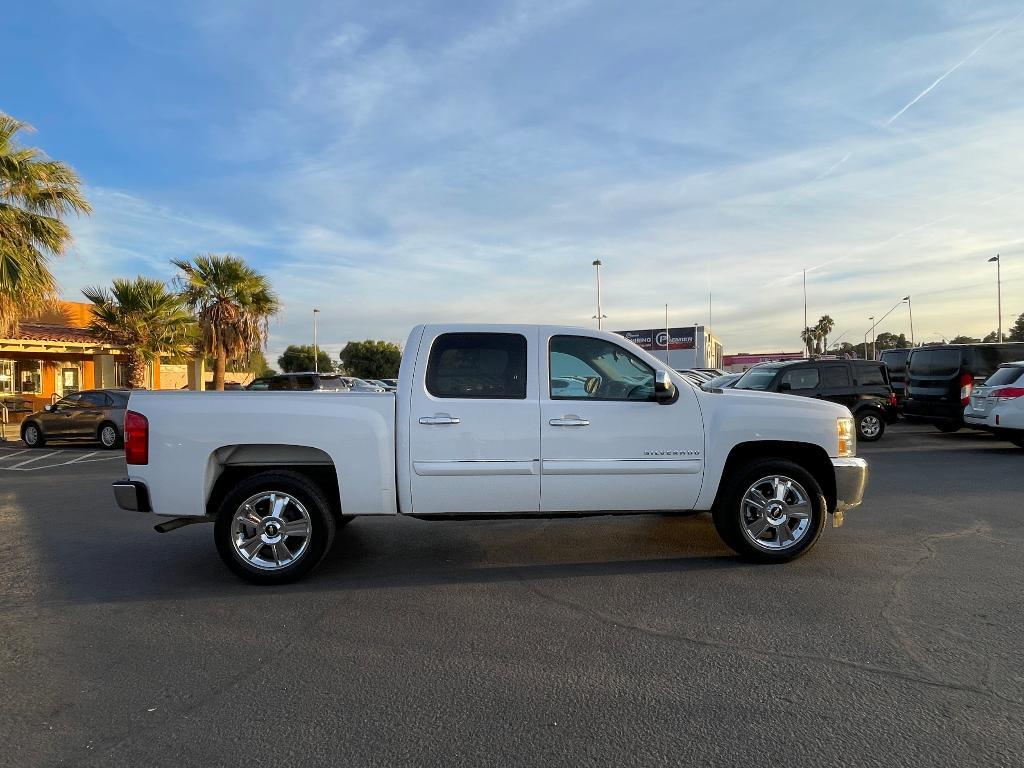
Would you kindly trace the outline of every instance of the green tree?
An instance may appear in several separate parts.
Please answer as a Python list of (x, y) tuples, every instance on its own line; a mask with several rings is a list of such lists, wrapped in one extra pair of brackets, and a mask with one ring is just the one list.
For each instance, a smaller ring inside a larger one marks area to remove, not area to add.
[(223, 391), (226, 366), (229, 359), (246, 359), (266, 343), (268, 319), (279, 312), (280, 304), (266, 277), (252, 268), (242, 258), (232, 255), (205, 254), (191, 260), (171, 260), (183, 273), (177, 280), (182, 295), (190, 309), (198, 316), (200, 351), (214, 357), (214, 389)]
[(186, 309), (183, 297), (169, 291), (162, 281), (140, 276), (132, 280), (115, 278), (110, 289), (99, 287), (86, 287), (82, 292), (93, 305), (90, 330), (105, 342), (124, 347), (129, 388), (145, 387), (146, 364), (163, 354), (184, 355), (195, 343), (195, 320)]
[(17, 330), (19, 316), (37, 313), (56, 298), (57, 287), (49, 268), (49, 257), (62, 255), (72, 240), (70, 229), (61, 219), (69, 214), (88, 214), (92, 209), (80, 191), (80, 181), (72, 169), (62, 162), (47, 159), (39, 149), (20, 146), (16, 139), (17, 132), (31, 130), (30, 126), (0, 112), (0, 336), (10, 336)]
[(950, 339), (949, 343), (954, 344), (965, 344), (978, 343), (980, 339), (973, 337), (965, 335), (959, 335)]
[(801, 339), (803, 343), (805, 351), (808, 357), (811, 357), (815, 353), (817, 344), (819, 343), (817, 332), (813, 328), (807, 327), (801, 333)]
[(889, 332), (882, 332), (877, 335), (875, 339), (875, 349), (879, 351), (889, 349), (896, 349), (909, 347), (909, 343), (904, 334), (897, 335)]
[(998, 342), (999, 338), (998, 330), (993, 330), (982, 339), (982, 343), (989, 343)]
[(362, 378), (376, 379), (397, 377), (402, 355), (401, 349), (395, 344), (384, 341), (367, 340), (360, 342), (348, 342), (340, 354), (343, 369), (350, 375)]
[(335, 365), (329, 355), (321, 349), (317, 348), (316, 361), (316, 366), (314, 366), (314, 354), (312, 345), (289, 345), (284, 352), (278, 359), (278, 364), (283, 372), (307, 372), (315, 369), (321, 372), (331, 372), (335, 371)]
[(1009, 331), (1006, 338), (1010, 341), (1024, 341), (1024, 312), (1017, 319)]

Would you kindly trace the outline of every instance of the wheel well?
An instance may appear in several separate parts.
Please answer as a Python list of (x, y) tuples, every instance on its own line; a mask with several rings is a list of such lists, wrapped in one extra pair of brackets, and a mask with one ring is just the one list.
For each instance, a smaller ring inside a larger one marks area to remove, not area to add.
[(284, 469), (304, 475), (315, 483), (331, 504), (331, 510), (335, 517), (340, 518), (341, 508), (339, 487), (336, 469), (333, 464), (327, 465), (322, 464), (298, 465), (289, 465), (278, 467), (267, 465), (233, 465), (225, 466), (215, 482), (207, 500), (206, 511), (207, 515), (214, 515), (221, 502), (231, 489), (244, 479), (269, 470)]
[(716, 496), (715, 503), (717, 503), (732, 475), (742, 466), (754, 460), (777, 458), (790, 460), (802, 467), (816, 479), (825, 495), (829, 511), (834, 510), (836, 502), (836, 489), (834, 469), (826, 451), (819, 446), (813, 444), (783, 441), (755, 441), (736, 445), (728, 456)]

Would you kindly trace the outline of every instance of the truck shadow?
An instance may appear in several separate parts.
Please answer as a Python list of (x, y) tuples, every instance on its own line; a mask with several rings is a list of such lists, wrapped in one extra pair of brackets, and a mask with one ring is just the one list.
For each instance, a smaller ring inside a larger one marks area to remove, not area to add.
[(87, 559), (66, 551), (54, 539), (36, 540), (47, 571), (46, 585), (6, 595), (7, 605), (65, 602), (80, 604), (204, 599), (262, 593), (314, 594), (380, 589), (696, 571), (743, 566), (720, 541), (707, 514), (694, 517), (644, 516), (548, 521), (537, 520), (450, 522), (426, 522), (402, 518), (361, 518), (340, 529), (333, 548), (317, 570), (299, 582), (277, 587), (256, 587), (239, 580), (222, 565), (213, 546), (211, 526), (201, 524), (160, 536), (148, 528), (90, 540)]

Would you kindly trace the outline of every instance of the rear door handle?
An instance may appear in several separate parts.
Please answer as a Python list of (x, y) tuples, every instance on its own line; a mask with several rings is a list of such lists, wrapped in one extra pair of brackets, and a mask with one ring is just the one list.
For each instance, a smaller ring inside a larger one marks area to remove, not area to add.
[(570, 415), (560, 418), (554, 418), (549, 420), (549, 425), (554, 426), (581, 427), (590, 425), (590, 421), (574, 415)]
[(449, 425), (460, 424), (461, 422), (460, 418), (451, 416), (448, 414), (436, 414), (436, 415), (428, 417), (427, 416), (419, 418), (419, 423), (426, 425)]

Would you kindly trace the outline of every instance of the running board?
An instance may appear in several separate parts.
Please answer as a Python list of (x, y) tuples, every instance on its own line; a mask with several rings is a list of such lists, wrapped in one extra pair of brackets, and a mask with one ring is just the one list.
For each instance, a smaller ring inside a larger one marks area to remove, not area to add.
[(160, 533), (165, 533), (190, 525), (202, 523), (211, 523), (215, 521), (215, 516), (208, 515), (206, 516), (198, 516), (180, 517), (172, 519), (154, 526), (154, 530)]

